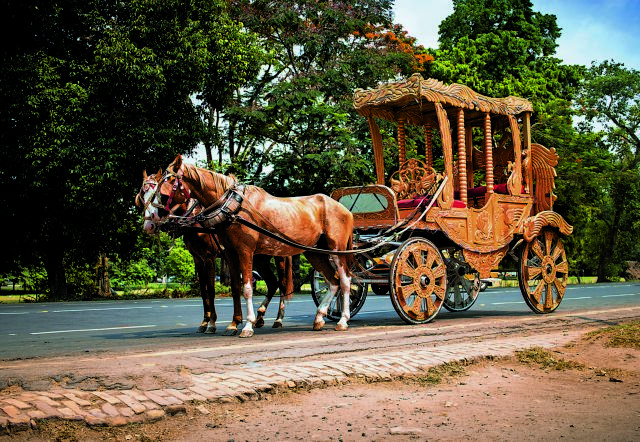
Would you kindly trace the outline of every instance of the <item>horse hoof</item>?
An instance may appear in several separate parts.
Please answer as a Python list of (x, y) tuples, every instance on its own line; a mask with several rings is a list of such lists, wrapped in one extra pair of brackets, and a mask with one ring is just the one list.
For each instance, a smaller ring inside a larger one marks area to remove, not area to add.
[(216, 327), (208, 326), (206, 329), (205, 334), (215, 334), (216, 332)]
[(254, 325), (255, 328), (262, 328), (264, 326), (265, 322), (263, 318), (264, 317), (261, 317), (257, 319), (255, 324)]
[(335, 330), (338, 331), (344, 331), (348, 330), (348, 325), (344, 324), (342, 324), (338, 323), (337, 325), (336, 323)]
[(315, 322), (313, 326), (313, 330), (316, 331), (322, 330), (325, 324), (325, 322), (324, 320), (320, 320), (322, 321)]
[(254, 331), (252, 330), (244, 330), (240, 333), (239, 337), (242, 338), (248, 338), (254, 335)]
[(202, 325), (200, 326), (199, 326), (196, 332), (197, 333), (205, 333), (205, 332), (207, 329), (207, 327), (203, 325)]
[(238, 332), (238, 330), (236, 329), (226, 329), (224, 333), (223, 332), (223, 336), (235, 336)]
[(283, 326), (282, 322), (274, 322), (272, 326), (272, 328), (282, 328)]

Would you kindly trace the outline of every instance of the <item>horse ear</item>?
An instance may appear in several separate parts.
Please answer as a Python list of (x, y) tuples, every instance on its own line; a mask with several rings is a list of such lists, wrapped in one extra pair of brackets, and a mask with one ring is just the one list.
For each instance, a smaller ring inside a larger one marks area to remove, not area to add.
[(161, 178), (162, 180), (163, 173), (162, 168), (160, 168), (157, 173), (155, 178), (156, 182), (160, 182)]
[(143, 180), (145, 180), (146, 181), (148, 177), (146, 171), (146, 169), (144, 169), (143, 172)]
[(183, 164), (183, 162), (182, 155), (178, 154), (180, 155), (177, 155), (174, 161), (174, 166), (176, 171), (181, 169)]

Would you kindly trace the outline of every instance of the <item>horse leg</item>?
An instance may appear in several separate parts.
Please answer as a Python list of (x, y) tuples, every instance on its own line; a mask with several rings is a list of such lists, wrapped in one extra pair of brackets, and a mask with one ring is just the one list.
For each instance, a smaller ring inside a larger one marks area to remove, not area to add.
[(250, 254), (245, 254), (245, 256), (239, 259), (242, 277), (242, 292), (245, 299), (246, 307), (247, 311), (246, 322), (239, 336), (242, 338), (247, 338), (253, 336), (254, 332), (253, 328), (256, 321), (256, 317), (253, 306), (252, 299), (253, 288), (251, 283), (252, 273), (252, 258)]
[(338, 268), (338, 273), (342, 295), (342, 314), (341, 318), (336, 325), (335, 330), (340, 331), (344, 331), (348, 329), (348, 322), (350, 318), (350, 303), (351, 281), (351, 276), (348, 274), (345, 260), (335, 255), (334, 258)]
[(209, 321), (204, 334), (215, 334), (216, 330), (217, 313), (215, 307), (215, 297), (216, 293), (215, 282), (216, 277), (215, 264), (215, 256), (207, 256), (206, 262), (207, 290), (207, 296), (210, 309)]
[(280, 299), (277, 317), (272, 327), (275, 328), (280, 328), (283, 326), (283, 322), (285, 315), (285, 301), (289, 299), (293, 296), (294, 290), (293, 270), (292, 257), (282, 257), (275, 259), (278, 276), (280, 295)]
[(271, 257), (264, 255), (254, 255), (254, 261), (253, 263), (255, 268), (267, 285), (267, 293), (263, 301), (257, 311), (256, 323), (254, 324), (255, 328), (260, 328), (264, 326), (264, 317), (269, 304), (278, 288), (278, 282), (270, 267), (270, 262)]
[(325, 324), (324, 318), (327, 314), (329, 306), (339, 287), (338, 280), (335, 276), (335, 270), (326, 256), (309, 253), (306, 255), (308, 260), (316, 270), (324, 276), (329, 286), (327, 292), (318, 306), (313, 325), (313, 330), (322, 330)]
[(206, 275), (205, 268), (205, 264), (202, 260), (198, 259), (194, 256), (195, 269), (197, 273), (200, 287), (200, 291), (203, 304), (204, 317), (200, 325), (197, 330), (197, 333), (203, 333), (207, 330), (207, 325), (209, 322), (211, 309), (210, 308), (210, 301), (208, 296)]
[(240, 267), (237, 255), (232, 250), (226, 249), (227, 261), (231, 278), (231, 286), (234, 312), (232, 320), (225, 330), (224, 334), (222, 335), (229, 336), (237, 335), (238, 329), (242, 322), (242, 307), (241, 303), (242, 281), (240, 277)]

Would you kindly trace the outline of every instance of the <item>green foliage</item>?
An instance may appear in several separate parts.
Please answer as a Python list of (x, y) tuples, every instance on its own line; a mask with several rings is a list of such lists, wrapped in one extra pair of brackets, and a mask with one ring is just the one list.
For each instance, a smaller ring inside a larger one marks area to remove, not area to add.
[(149, 264), (146, 259), (140, 259), (135, 261), (123, 262), (118, 265), (112, 267), (110, 278), (111, 278), (111, 283), (114, 288), (125, 288), (135, 286), (148, 286), (150, 282), (152, 282), (156, 274), (152, 267)]
[(483, 94), (495, 97), (514, 95), (524, 97), (532, 101), (536, 110), (543, 110), (548, 102), (557, 99), (570, 99), (580, 77), (580, 67), (563, 65), (559, 59), (553, 57), (557, 46), (556, 41), (561, 35), (555, 16), (534, 11), (531, 1), (509, 0), (456, 0), (454, 4), (454, 12), (441, 23), (439, 30), (439, 49), (434, 52), (435, 61), (429, 71), (430, 75), (447, 83), (462, 83)]
[(327, 2), (283, 0), (276, 2), (237, 0), (233, 2), (232, 14), (259, 36), (259, 42), (266, 55), (259, 77), (249, 83), (249, 87), (237, 92), (232, 106), (224, 111), (225, 124), (220, 123), (222, 136), (217, 150), (228, 152), (233, 164), (233, 171), (243, 179), (257, 183), (276, 195), (296, 195), (320, 192), (330, 193), (335, 187), (373, 182), (372, 155), (367, 121), (355, 113), (351, 101), (354, 89), (374, 86), (379, 82), (421, 70), (429, 57), (402, 28), (391, 23), (391, 2), (378, 0)]
[(2, 268), (45, 263), (54, 297), (66, 293), (63, 259), (67, 252), (90, 263), (99, 252), (125, 255), (132, 252), (140, 220), (131, 207), (143, 168), (165, 166), (178, 153), (189, 153), (197, 146), (202, 132), (202, 120), (193, 98), (203, 92), (208, 101), (223, 100), (256, 70), (250, 35), (226, 14), (227, 2), (223, 0), (135, 0), (111, 3), (98, 0), (77, 1), (73, 0), (36, 0), (32, 2), (11, 2), (3, 15), (16, 31), (15, 44), (3, 46), (0, 68), (0, 140), (5, 162), (0, 175), (0, 185), (4, 189), (0, 202), (5, 211), (6, 228), (13, 233), (4, 244)]
[(185, 248), (181, 238), (178, 238), (168, 257), (167, 256), (166, 265), (167, 277), (174, 278), (183, 285), (193, 280), (195, 276), (195, 268), (193, 258), (189, 252)]
[(611, 61), (606, 61), (592, 66), (586, 71), (575, 106), (576, 114), (582, 118), (578, 128), (579, 132), (569, 150), (563, 173), (572, 177), (566, 186), (572, 198), (577, 220), (585, 235), (581, 242), (584, 265), (590, 267), (598, 276), (599, 282), (622, 276), (626, 268), (625, 261), (640, 259), (640, 249), (637, 242), (640, 230), (640, 129), (640, 72)]

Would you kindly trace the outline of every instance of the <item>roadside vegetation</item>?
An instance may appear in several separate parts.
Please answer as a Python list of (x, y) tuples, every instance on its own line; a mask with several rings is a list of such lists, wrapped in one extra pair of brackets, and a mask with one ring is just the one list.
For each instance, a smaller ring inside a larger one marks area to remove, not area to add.
[[(0, 173), (0, 197), (5, 233), (0, 261), (0, 278), (28, 289), (37, 300), (60, 301), (111, 297), (111, 289), (127, 296), (148, 294), (159, 279), (165, 283), (164, 291), (186, 293), (195, 288), (193, 262), (178, 240), (172, 249), (162, 237), (157, 244), (142, 231), (142, 217), (133, 204), (146, 168), (151, 174), (170, 163), (177, 153), (190, 155), (201, 149), (201, 165), (223, 173), (234, 173), (242, 182), (258, 185), (277, 197), (330, 192), (337, 188), (374, 182), (373, 154), (367, 120), (356, 114), (352, 103), (353, 91), (420, 73), (423, 77), (467, 85), (479, 93), (493, 97), (522, 96), (533, 102), (532, 141), (556, 148), (559, 158), (555, 208), (575, 229), (565, 244), (572, 276), (604, 282), (628, 278), (629, 262), (640, 262), (640, 134), (640, 73), (613, 60), (597, 61), (588, 66), (566, 64), (555, 55), (563, 27), (555, 15), (536, 11), (530, 0), (472, 0), (455, 2), (452, 14), (440, 23), (438, 47), (425, 49), (394, 19), (391, 0), (324, 2), (227, 0), (135, 0), (107, 5), (99, 0), (76, 1), (11, 2), (1, 16), (14, 31), (12, 43), (0, 49), (0, 141), (6, 173)], [(407, 158), (420, 157), (418, 146), (424, 146), (424, 130), (407, 127)], [(386, 150), (397, 150), (394, 130), (383, 123), (380, 128)], [(98, 272), (109, 276), (110, 285), (96, 282)], [(389, 160), (387, 174), (398, 165)]]

